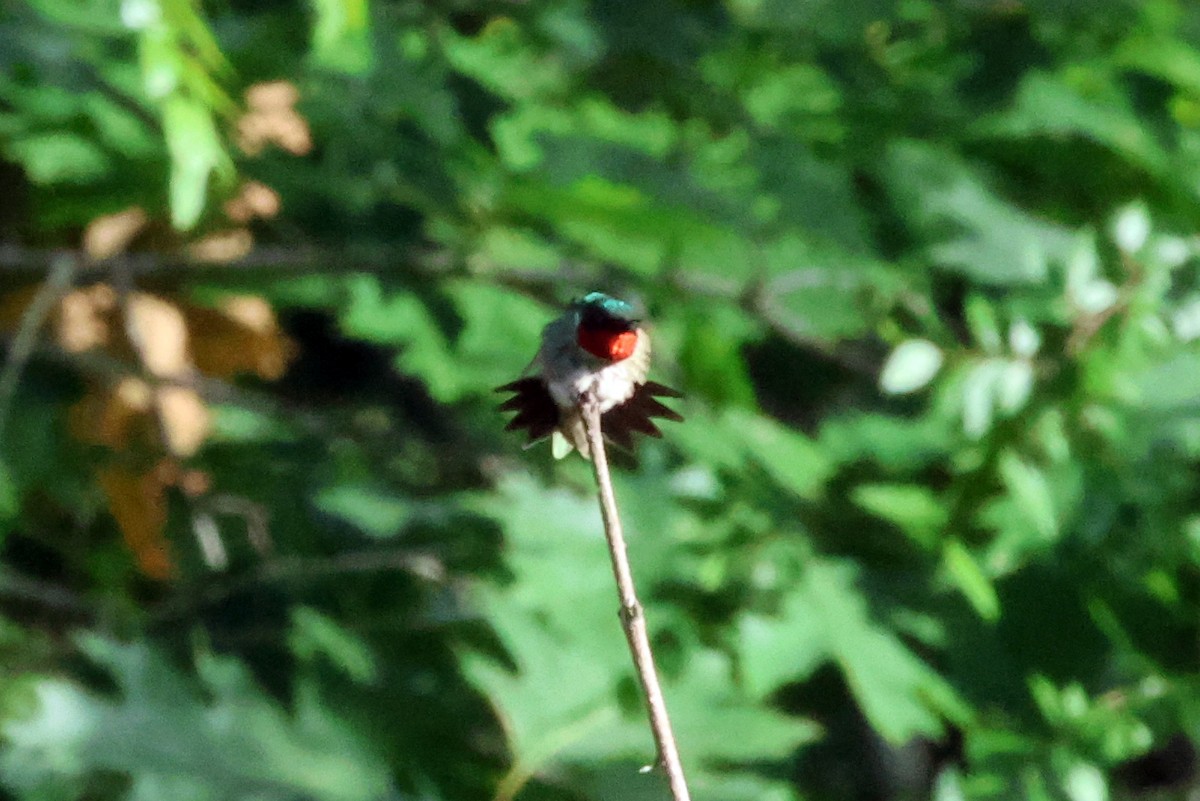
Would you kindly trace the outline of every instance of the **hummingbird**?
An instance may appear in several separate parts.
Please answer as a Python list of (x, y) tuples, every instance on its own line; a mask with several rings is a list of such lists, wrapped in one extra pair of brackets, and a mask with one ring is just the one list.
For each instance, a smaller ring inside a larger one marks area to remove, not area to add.
[(602, 434), (622, 448), (632, 449), (634, 431), (657, 437), (663, 436), (651, 417), (682, 421), (682, 416), (659, 401), (657, 397), (682, 397), (681, 393), (657, 382), (647, 381), (651, 351), (650, 338), (631, 304), (600, 292), (592, 292), (573, 302), (564, 314), (544, 326), (540, 349), (524, 372), (525, 376), (496, 390), (514, 393), (499, 409), (518, 412), (504, 430), (525, 430), (528, 435), (527, 447), (551, 435), (553, 455), (560, 460), (574, 449), (590, 459), (590, 450), (581, 410), (583, 401), (591, 392), (599, 404)]

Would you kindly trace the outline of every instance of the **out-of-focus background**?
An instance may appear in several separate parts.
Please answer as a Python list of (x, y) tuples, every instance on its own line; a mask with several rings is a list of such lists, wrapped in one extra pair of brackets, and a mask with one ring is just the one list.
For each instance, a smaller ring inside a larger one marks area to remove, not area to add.
[(0, 5), (0, 652), (0, 798), (18, 800), (591, 801), (665, 799), (662, 777), (637, 771), (654, 755), (621, 631), (588, 465), (505, 434), (493, 387), (517, 377), (536, 350), (541, 327), (571, 298), (598, 288), (642, 304), (654, 324), (655, 379), (682, 389), (686, 420), (618, 460), (616, 486), (684, 761), (699, 801), (1195, 798), (1200, 705), (1200, 5), (1166, 0), (724, 0), (434, 0), (10, 0)]

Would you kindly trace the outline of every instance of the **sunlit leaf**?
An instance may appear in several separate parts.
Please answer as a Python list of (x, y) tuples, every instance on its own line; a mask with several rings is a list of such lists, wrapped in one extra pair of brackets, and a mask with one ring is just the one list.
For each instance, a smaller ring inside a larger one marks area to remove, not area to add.
[(1001, 455), (999, 466), (1001, 476), (1023, 513), (1041, 537), (1048, 539), (1055, 537), (1058, 532), (1058, 522), (1053, 497), (1047, 483), (1046, 475), (1035, 466), (1024, 460), (1010, 450)]
[(999, 600), (994, 587), (971, 552), (957, 539), (948, 539), (943, 550), (944, 563), (949, 577), (983, 619), (991, 621), (998, 619), (1000, 612)]
[(864, 712), (881, 734), (893, 742), (902, 742), (914, 734), (941, 731), (943, 719), (964, 719), (969, 713), (964, 703), (950, 686), (892, 635), (869, 622), (861, 596), (848, 590), (849, 573), (843, 566), (817, 564), (811, 570), (807, 581), (812, 604), (822, 612), (830, 649)]
[(370, 66), (373, 56), (370, 38), (369, 16), (370, 12), (368, 0), (311, 0), (317, 15), (313, 31), (313, 49), (315, 58), (324, 67), (352, 73), (361, 73)]
[(778, 616), (747, 615), (739, 622), (738, 631), (740, 664), (747, 690), (756, 697), (765, 697), (785, 683), (804, 680), (821, 664), (829, 658), (828, 646), (821, 620), (809, 605), (807, 598), (799, 594), (792, 594)]
[(172, 170), (170, 182), (170, 201), (173, 223), (180, 228), (190, 228), (197, 222), (204, 209), (209, 179), (212, 173), (226, 158), (210, 112), (197, 102), (180, 97), (173, 97), (166, 102), (163, 112), (163, 122), (167, 143), (172, 159)]
[(932, 342), (917, 339), (901, 343), (892, 353), (885, 365), (880, 377), (880, 386), (886, 392), (893, 394), (904, 394), (918, 391), (929, 383), (936, 375), (942, 364), (944, 358), (941, 350)]
[(887, 174), (890, 187), (905, 219), (909, 221), (932, 262), (986, 285), (1016, 285), (1037, 283), (1046, 277), (1050, 263), (1062, 259), (1071, 249), (1072, 237), (1067, 230), (1034, 217), (994, 193), (983, 176), (953, 155), (916, 142), (895, 142), (891, 148)]
[(852, 496), (856, 504), (871, 513), (896, 525), (919, 545), (925, 548), (931, 547), (936, 541), (936, 537), (949, 519), (949, 513), (945, 505), (930, 488), (916, 485), (890, 484), (870, 484), (856, 487)]
[(352, 523), (366, 533), (381, 538), (395, 536), (412, 515), (410, 503), (378, 488), (359, 485), (337, 485), (322, 491), (314, 500), (318, 509)]
[(101, 148), (89, 139), (66, 132), (56, 132), (35, 135), (8, 143), (5, 149), (12, 158), (23, 166), (32, 181), (39, 184), (80, 183), (94, 180), (104, 175), (110, 166), (110, 159)]

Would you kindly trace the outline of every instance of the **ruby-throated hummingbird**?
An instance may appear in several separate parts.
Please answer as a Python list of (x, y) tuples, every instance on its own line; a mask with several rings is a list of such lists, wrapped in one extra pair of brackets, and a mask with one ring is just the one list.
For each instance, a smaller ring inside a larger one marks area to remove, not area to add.
[(576, 448), (586, 459), (591, 457), (580, 406), (589, 393), (594, 393), (601, 412), (601, 430), (607, 438), (626, 449), (633, 447), (632, 432), (662, 437), (651, 417), (682, 421), (681, 415), (658, 401), (656, 397), (681, 397), (680, 393), (661, 384), (647, 381), (651, 350), (649, 337), (631, 304), (599, 292), (593, 292), (572, 303), (565, 313), (544, 327), (540, 349), (525, 372), (527, 376), (496, 389), (516, 394), (501, 405), (500, 409), (517, 411), (505, 430), (525, 430), (528, 434), (527, 446), (551, 434), (554, 456), (560, 459)]

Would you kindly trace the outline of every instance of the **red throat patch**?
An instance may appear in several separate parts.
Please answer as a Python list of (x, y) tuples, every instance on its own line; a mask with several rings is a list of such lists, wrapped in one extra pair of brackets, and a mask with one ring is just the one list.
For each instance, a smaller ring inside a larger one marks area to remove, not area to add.
[(581, 327), (577, 331), (577, 343), (587, 352), (599, 358), (614, 362), (620, 361), (629, 357), (633, 354), (637, 344), (637, 331), (624, 331), (588, 330)]

